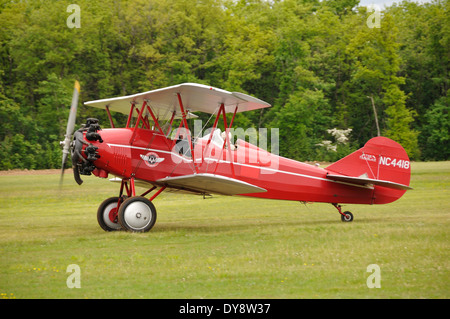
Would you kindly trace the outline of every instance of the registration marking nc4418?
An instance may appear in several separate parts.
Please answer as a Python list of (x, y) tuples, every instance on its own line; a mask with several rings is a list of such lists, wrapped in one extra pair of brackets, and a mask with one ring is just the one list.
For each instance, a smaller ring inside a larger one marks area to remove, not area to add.
[(380, 156), (380, 159), (379, 164), (387, 166), (390, 166), (405, 169), (409, 169), (410, 165), (410, 161), (406, 160), (398, 159), (387, 157)]

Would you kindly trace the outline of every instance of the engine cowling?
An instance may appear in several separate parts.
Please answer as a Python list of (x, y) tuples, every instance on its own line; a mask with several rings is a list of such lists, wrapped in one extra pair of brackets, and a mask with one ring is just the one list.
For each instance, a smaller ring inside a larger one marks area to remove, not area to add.
[(72, 151), (72, 164), (75, 181), (80, 185), (84, 182), (79, 175), (91, 175), (96, 168), (93, 162), (100, 158), (100, 156), (97, 151), (99, 147), (95, 147), (91, 142), (96, 141), (103, 143), (101, 136), (98, 132), (102, 130), (98, 123), (98, 119), (88, 118), (85, 125), (74, 133), (74, 135), (71, 147)]

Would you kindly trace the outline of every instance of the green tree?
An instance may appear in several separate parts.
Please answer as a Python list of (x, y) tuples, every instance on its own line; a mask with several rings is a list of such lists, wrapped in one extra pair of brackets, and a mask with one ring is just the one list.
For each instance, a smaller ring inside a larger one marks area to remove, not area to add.
[[(374, 97), (376, 107), (379, 109), (377, 113), (381, 118), (382, 133), (386, 136), (392, 138), (404, 146), (410, 156), (416, 159), (418, 155), (417, 132), (412, 127), (414, 113), (406, 107), (406, 96), (400, 87), (404, 82), (404, 77), (399, 76), (401, 60), (398, 51), (397, 35), (398, 31), (391, 14), (385, 14), (381, 22), (381, 28), (370, 28), (365, 25), (361, 26), (355, 36), (349, 44), (347, 50), (353, 54), (354, 64), (354, 74), (349, 82), (354, 105), (358, 105), (358, 112), (354, 118), (353, 127), (366, 140), (375, 135), (375, 125), (374, 112), (372, 112), (371, 102), (367, 97)], [(368, 119), (371, 125), (367, 125), (368, 121), (364, 119)]]
[(280, 139), (279, 148), (280, 155), (299, 160), (312, 160), (316, 159), (316, 153), (320, 146), (318, 146), (327, 130), (331, 119), (329, 112), (329, 104), (321, 91), (305, 89), (301, 89), (290, 96), (288, 101), (284, 107), (276, 107), (274, 110), (276, 116), (271, 125), (275, 127), (279, 128)]
[(414, 120), (413, 116), (414, 112), (406, 108), (405, 103), (406, 97), (403, 91), (401, 91), (397, 85), (391, 84), (386, 90), (383, 97), (383, 101), (387, 107), (385, 111), (387, 116), (386, 121), (386, 128), (383, 135), (392, 139), (400, 143), (412, 159), (417, 159), (419, 155), (418, 142), (418, 131), (411, 129), (411, 124)]
[(450, 120), (449, 116), (450, 108), (450, 98), (448, 97), (443, 97), (436, 101), (434, 105), (425, 113), (425, 123), (422, 128), (421, 143), (424, 146), (422, 151), (425, 158), (435, 160), (448, 160), (450, 157)]
[[(450, 52), (450, 34), (449, 1), (436, 1), (422, 5), (410, 2), (403, 2), (397, 6), (393, 6), (388, 10), (393, 16), (400, 31), (398, 37), (400, 44), (401, 42), (399, 53), (403, 61), (400, 72), (406, 78), (402, 88), (407, 96), (406, 105), (417, 113), (413, 127), (421, 132), (418, 138), (422, 159), (444, 159), (432, 150), (446, 150), (441, 141), (446, 140), (445, 124), (441, 125), (444, 129), (438, 134), (439, 128), (432, 128), (431, 123), (438, 124), (437, 114), (445, 119), (445, 108), (441, 108), (445, 104), (449, 83), (448, 72)], [(444, 151), (439, 154), (448, 154)]]
[[(406, 1), (392, 5), (383, 11), (380, 28), (370, 28), (366, 23), (369, 13), (354, 0), (278, 0), (274, 1), (258, 0), (134, 0), (76, 1), (81, 9), (81, 28), (67, 28), (68, 3), (63, 1), (0, 1), (0, 117), (1, 169), (18, 167), (29, 168), (59, 167), (59, 142), (64, 130), (74, 80), (78, 79), (82, 86), (77, 124), (81, 124), (88, 117), (98, 117), (103, 127), (107, 127), (109, 122), (104, 111), (83, 106), (83, 101), (136, 93), (184, 82), (197, 82), (251, 94), (271, 103), (273, 108), (237, 114), (235, 124), (242, 127), (279, 127), (282, 144), (279, 150), (285, 155), (299, 159), (332, 158), (338, 154), (324, 154), (317, 144), (331, 138), (328, 129), (352, 129), (348, 151), (363, 144), (377, 132), (372, 103), (373, 99), (382, 133), (400, 142), (415, 159), (448, 159), (447, 144), (449, 136), (447, 123), (448, 111), (450, 28), (449, 1), (443, 0), (422, 4)], [(117, 125), (125, 124), (126, 117), (121, 114), (113, 114)]]

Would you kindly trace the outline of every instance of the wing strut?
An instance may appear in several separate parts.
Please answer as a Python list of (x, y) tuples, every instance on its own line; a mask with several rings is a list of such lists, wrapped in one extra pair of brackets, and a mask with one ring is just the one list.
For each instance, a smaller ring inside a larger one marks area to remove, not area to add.
[(189, 144), (191, 152), (191, 155), (194, 166), (195, 172), (198, 173), (199, 171), (197, 165), (195, 161), (193, 145), (191, 136), (186, 117), (186, 113), (184, 108), (180, 93), (177, 93), (177, 95), (182, 116), (182, 122), (187, 132), (187, 137)]
[[(220, 115), (220, 113), (224, 106), (223, 102), (220, 106), (220, 107), (213, 125), (210, 135), (206, 144), (205, 150), (202, 153), (202, 163), (204, 163), (204, 154), (208, 154), (207, 152), (213, 136), (213, 133), (217, 127), (218, 122)], [(207, 168), (206, 171), (208, 170)]]
[[(221, 110), (223, 114), (223, 118), (225, 130), (226, 135), (223, 143), (221, 152), (219, 158), (219, 159), (222, 158), (223, 151), (226, 145), (228, 151), (228, 155), (230, 159), (230, 164), (233, 178), (235, 178), (235, 172), (233, 162), (233, 158), (231, 153), (231, 149), (229, 136), (230, 128), (231, 128), (234, 121), (234, 119), (238, 109), (237, 105), (234, 112), (229, 127), (227, 124), (227, 120), (226, 116), (225, 109), (222, 104)], [(219, 161), (216, 164), (216, 166), (213, 174), (215, 174), (218, 167)], [(219, 112), (217, 116), (219, 117), (220, 115), (220, 109)]]
[(132, 135), (130, 139), (130, 145), (132, 145), (134, 141), (137, 130), (138, 127), (140, 122), (141, 122), (143, 113), (147, 104), (147, 102), (145, 99), (144, 101), (140, 111), (137, 119), (135, 125)]
[[(226, 135), (224, 140), (220, 154), (218, 158), (221, 160), (225, 146), (227, 146), (228, 151), (228, 155), (230, 159), (230, 164), (233, 178), (235, 178), (235, 172), (233, 162), (233, 158), (231, 152), (231, 148), (229, 136), (229, 133), (234, 121), (236, 114), (238, 110), (238, 105), (236, 105), (232, 118), (229, 125), (228, 125), (226, 116), (225, 105), (222, 103), (219, 108), (216, 118), (209, 137), (204, 150), (202, 153), (202, 162), (200, 163), (205, 163), (204, 156), (206, 154), (208, 154), (209, 147), (212, 139), (213, 133), (216, 129), (218, 124), (218, 121), (222, 112), (224, 126)], [(213, 172), (214, 175), (216, 173), (220, 160), (216, 162), (216, 165)], [(208, 171), (208, 160), (206, 165), (207, 165), (206, 171)]]

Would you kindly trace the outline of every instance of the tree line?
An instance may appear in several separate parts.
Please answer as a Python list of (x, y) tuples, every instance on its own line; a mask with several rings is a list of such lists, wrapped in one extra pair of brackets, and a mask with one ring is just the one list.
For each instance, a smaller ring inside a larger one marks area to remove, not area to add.
[[(0, 170), (19, 168), (35, 169), (60, 167), (61, 157), (60, 141), (65, 132), (74, 80), (81, 83), (81, 102), (141, 92), (185, 82), (201, 83), (228, 90), (248, 93), (272, 104), (272, 108), (237, 114), (235, 126), (246, 128), (251, 127), (279, 128), (280, 140), (279, 155), (300, 160), (335, 160), (362, 146), (369, 139), (379, 134), (389, 137), (402, 144), (412, 160), (448, 160), (450, 156), (449, 84), (450, 32), (449, 4), (447, 0), (437, 0), (423, 4), (405, 1), (385, 8), (380, 12), (360, 5), (358, 0), (107, 0), (100, 1), (77, 0), (78, 13), (69, 7), (74, 1), (24, 0), (0, 0)], [(105, 128), (108, 122), (105, 112), (83, 106), (80, 102), (77, 123), (81, 125), (86, 117), (98, 117)], [(123, 124), (126, 120), (123, 114), (114, 114), (115, 121)], [(338, 141), (336, 131), (346, 132), (344, 142)]]

